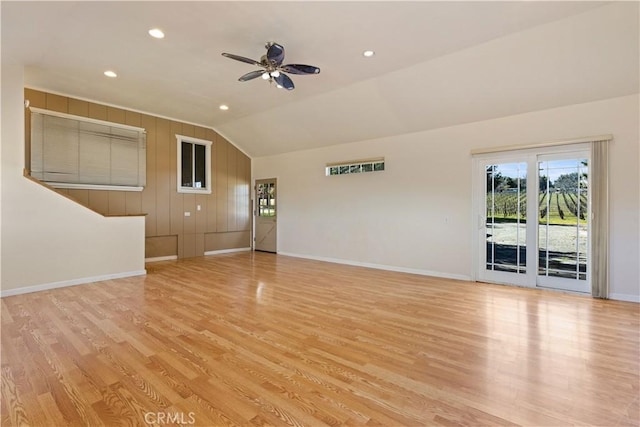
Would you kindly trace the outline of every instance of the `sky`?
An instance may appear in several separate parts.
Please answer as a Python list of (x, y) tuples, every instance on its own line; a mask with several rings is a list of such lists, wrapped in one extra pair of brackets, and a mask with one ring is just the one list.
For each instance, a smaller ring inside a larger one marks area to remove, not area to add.
[[(580, 173), (584, 173), (588, 171), (588, 168), (582, 165), (582, 161), (586, 161), (586, 159), (570, 159), (566, 160), (561, 160), (543, 161), (539, 162), (540, 175), (548, 175), (552, 182), (556, 180), (560, 175), (578, 172), (578, 167), (580, 167)], [(503, 177), (508, 177), (517, 178), (515, 177), (525, 178), (527, 174), (527, 163), (523, 162), (517, 163), (507, 163), (499, 164), (496, 171), (501, 173)]]

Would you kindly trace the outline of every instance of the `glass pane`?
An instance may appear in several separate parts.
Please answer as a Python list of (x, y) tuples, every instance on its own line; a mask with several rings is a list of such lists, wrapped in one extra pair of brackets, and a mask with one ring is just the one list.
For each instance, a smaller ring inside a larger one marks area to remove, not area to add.
[(275, 183), (270, 183), (269, 186), (269, 216), (275, 216), (276, 212), (275, 185)]
[(486, 213), (486, 270), (503, 271), (525, 274), (526, 270), (526, 175), (527, 167), (526, 163), (510, 163), (486, 166), (486, 195), (485, 199)]
[(182, 170), (181, 179), (181, 183), (182, 187), (193, 187), (192, 162), (192, 150), (193, 144), (185, 142), (182, 142), (181, 147), (181, 166)]
[(275, 183), (262, 183), (257, 185), (258, 215), (264, 217), (274, 217), (276, 214), (275, 187)]
[(374, 171), (383, 171), (385, 166), (384, 162), (377, 162), (379, 163), (374, 163)]
[(545, 276), (565, 277), (580, 280), (586, 280), (588, 233), (588, 163), (586, 159), (539, 161), (539, 274)]
[(199, 144), (194, 144), (195, 152), (195, 177), (194, 188), (206, 188), (206, 146)]

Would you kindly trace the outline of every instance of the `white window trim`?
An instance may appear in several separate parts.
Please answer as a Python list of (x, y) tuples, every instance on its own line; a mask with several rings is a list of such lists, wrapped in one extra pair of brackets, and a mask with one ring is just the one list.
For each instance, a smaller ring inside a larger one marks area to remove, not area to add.
[(572, 144), (580, 144), (591, 143), (595, 141), (609, 141), (613, 140), (613, 135), (609, 134), (576, 138), (535, 143), (516, 145), (511, 145), (495, 147), (490, 147), (474, 149), (471, 150), (471, 155), (496, 154), (508, 153), (512, 151), (517, 152), (522, 152), (522, 150), (537, 149), (546, 149), (552, 147), (559, 147), (563, 149)]
[(132, 126), (119, 123), (96, 119), (91, 118), (87, 117), (64, 113), (59, 112), (35, 107), (29, 107), (30, 111), (50, 116), (69, 119), (76, 120), (88, 123), (92, 123), (101, 125), (123, 129), (128, 130), (137, 131), (146, 134), (146, 129), (141, 127)]
[[(213, 142), (208, 140), (176, 134), (177, 144), (177, 154), (176, 158), (177, 170), (176, 176), (177, 192), (180, 193), (203, 194), (212, 194), (211, 157), (211, 149)], [(186, 142), (194, 144), (204, 145), (205, 147), (206, 188), (200, 188), (202, 189), (187, 187), (183, 187), (181, 178), (182, 176), (182, 142)]]

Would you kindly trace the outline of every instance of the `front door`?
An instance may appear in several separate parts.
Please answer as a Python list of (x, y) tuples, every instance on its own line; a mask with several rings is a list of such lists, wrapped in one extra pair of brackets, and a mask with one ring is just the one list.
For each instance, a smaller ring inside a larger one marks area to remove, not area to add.
[(523, 286), (552, 288), (586, 293), (590, 291), (588, 261), (589, 214), (590, 210), (588, 151), (572, 151), (545, 153), (535, 152), (506, 154), (496, 157), (476, 160), (477, 170), (477, 199), (478, 235), (476, 278), (481, 281), (511, 284)]
[(255, 250), (277, 253), (277, 193), (276, 178), (268, 179), (256, 180), (256, 185), (255, 189), (256, 193), (255, 226)]

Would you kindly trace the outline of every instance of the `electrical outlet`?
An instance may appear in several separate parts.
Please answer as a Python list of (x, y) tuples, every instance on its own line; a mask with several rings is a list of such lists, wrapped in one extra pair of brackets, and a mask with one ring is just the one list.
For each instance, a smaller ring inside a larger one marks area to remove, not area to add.
[(184, 216), (186, 217), (190, 217), (191, 216), (191, 212), (184, 212)]

